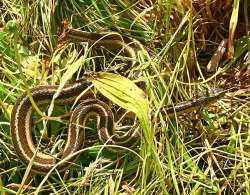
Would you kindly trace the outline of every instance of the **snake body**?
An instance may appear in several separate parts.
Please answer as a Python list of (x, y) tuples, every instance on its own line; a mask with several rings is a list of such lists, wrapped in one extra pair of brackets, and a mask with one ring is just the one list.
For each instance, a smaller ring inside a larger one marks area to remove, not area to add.
[(194, 98), (188, 101), (185, 101), (177, 104), (173, 106), (165, 106), (161, 109), (161, 113), (164, 115), (166, 114), (170, 115), (179, 114), (187, 113), (199, 108), (204, 107), (216, 101), (224, 96), (227, 90), (225, 90), (218, 88), (214, 88), (216, 89), (211, 90), (204, 96), (202, 96), (198, 98)]
[[(31, 124), (32, 120), (31, 117), (34, 110), (26, 92), (18, 98), (13, 108), (11, 118), (11, 130), (14, 147), (18, 156), (26, 164), (28, 164), (34, 156), (32, 169), (39, 172), (48, 172), (57, 162), (78, 151), (81, 149), (84, 143), (85, 135), (85, 125), (88, 118), (92, 113), (99, 117), (98, 131), (99, 139), (104, 143), (111, 144), (115, 144), (123, 146), (132, 146), (138, 139), (138, 135), (136, 131), (130, 132), (122, 136), (114, 135), (114, 117), (112, 111), (108, 105), (102, 101), (97, 99), (93, 99), (88, 97), (75, 108), (71, 114), (69, 126), (67, 134), (67, 138), (64, 149), (60, 157), (54, 156), (40, 152), (36, 152), (36, 147), (32, 140), (31, 130), (32, 126)], [(65, 104), (74, 102), (77, 96), (88, 87), (89, 87), (90, 83), (86, 81), (79, 81), (72, 84), (69, 84), (64, 87), (60, 94), (55, 100), (54, 104)], [(33, 88), (31, 92), (34, 100), (39, 106), (49, 104), (57, 90), (58, 86), (40, 86)], [(56, 168), (60, 171), (64, 170), (70, 164), (66, 162)], [(72, 162), (75, 157), (70, 160)]]
[[(29, 164), (32, 160), (32, 170), (39, 172), (48, 172), (58, 162), (81, 149), (85, 139), (85, 127), (87, 120), (91, 114), (97, 115), (98, 121), (97, 129), (99, 138), (102, 143), (113, 144), (129, 147), (135, 144), (139, 138), (138, 132), (132, 129), (123, 135), (116, 134), (114, 128), (114, 117), (111, 109), (106, 103), (98, 99), (94, 99), (87, 94), (84, 99), (73, 111), (71, 115), (65, 146), (59, 156), (46, 154), (37, 150), (33, 142), (31, 133), (32, 125), (32, 114), (34, 111), (32, 104), (27, 93), (23, 93), (17, 100), (13, 108), (11, 116), (11, 129), (13, 145), (18, 156), (24, 164)], [(93, 44), (110, 48), (122, 50), (128, 57), (135, 58), (141, 46), (133, 42), (133, 40), (127, 37), (114, 33), (101, 34), (97, 33), (92, 33), (81, 31), (74, 29), (69, 29), (66, 34), (66, 38), (68, 38), (80, 41), (86, 41)], [(54, 104), (62, 104), (73, 103), (80, 94), (89, 87), (90, 83), (82, 80), (71, 84), (65, 85), (59, 95), (55, 100)], [(48, 105), (51, 101), (59, 86), (39, 86), (32, 89), (31, 92), (34, 102), (38, 105)], [(196, 101), (191, 101), (180, 104), (175, 107), (164, 107), (162, 113), (172, 114), (176, 111), (177, 112), (185, 111), (192, 107), (207, 103), (215, 100), (221, 97), (222, 92), (217, 92), (206, 98), (201, 98)], [(62, 163), (56, 168), (60, 171), (65, 170), (76, 157), (72, 157), (68, 162)]]
[[(84, 144), (85, 136), (85, 126), (87, 120), (92, 113), (99, 117), (97, 128), (99, 138), (103, 144), (113, 144), (128, 147), (135, 145), (139, 139), (139, 133), (133, 129), (122, 135), (115, 134), (113, 113), (109, 106), (104, 102), (98, 99), (94, 99), (86, 93), (84, 99), (73, 111), (70, 119), (66, 142), (63, 151), (59, 157), (35, 151), (37, 150), (32, 140), (31, 130), (32, 114), (34, 110), (27, 93), (23, 93), (17, 100), (13, 108), (11, 118), (11, 130), (13, 143), (17, 154), (22, 161), (27, 165), (34, 158), (32, 166), (32, 170), (39, 172), (47, 172), (58, 162), (81, 149)], [(173, 115), (175, 112), (179, 114), (184, 112), (188, 112), (198, 107), (201, 107), (215, 101), (224, 95), (226, 91), (218, 90), (207, 95), (207, 96), (180, 103), (175, 106), (165, 107), (162, 108), (162, 114)], [(64, 104), (71, 103), (91, 84), (87, 81), (82, 80), (71, 84), (66, 85), (62, 90), (59, 96), (55, 100), (54, 104)], [(58, 87), (59, 86), (40, 86), (33, 88), (31, 92), (34, 100), (39, 105), (45, 105), (50, 103)], [(76, 156), (71, 158), (69, 162), (62, 163), (62, 164), (56, 168), (60, 171), (64, 170), (75, 160)]]
[[(71, 114), (66, 143), (63, 151), (60, 156), (54, 156), (37, 151), (32, 139), (31, 130), (32, 114), (34, 110), (27, 93), (23, 93), (17, 100), (13, 108), (11, 116), (11, 129), (13, 144), (17, 154), (21, 160), (21, 161), (27, 164), (33, 159), (32, 170), (39, 172), (46, 172), (52, 168), (56, 163), (77, 151), (81, 148), (84, 142), (85, 130), (85, 124), (90, 114), (94, 113), (98, 118), (98, 134), (99, 138), (103, 143), (110, 144), (114, 144), (122, 146), (132, 146), (138, 141), (138, 132), (132, 130), (122, 135), (114, 134), (114, 119), (112, 111), (107, 104), (100, 100), (91, 98), (87, 96), (84, 101), (77, 106)], [(94, 46), (102, 46), (106, 48), (122, 52), (133, 61), (136, 59), (137, 52), (141, 46), (134, 40), (126, 36), (121, 36), (120, 34), (112, 32), (106, 33), (93, 33), (70, 28), (65, 33), (64, 38), (80, 42), (87, 42)], [(54, 104), (65, 104), (74, 102), (77, 96), (87, 88), (91, 84), (86, 81), (78, 81), (73, 84), (67, 85), (63, 88), (59, 95), (55, 100)], [(39, 105), (45, 105), (50, 103), (58, 87), (59, 86), (39, 86), (32, 89), (31, 93), (34, 101)], [(70, 163), (65, 162), (56, 168), (60, 171), (64, 170)], [(75, 157), (70, 160), (71, 163)]]
[(124, 53), (124, 55), (128, 58), (129, 58), (130, 63), (128, 63), (132, 66), (134, 65), (137, 59), (138, 53), (139, 51), (143, 51), (143, 47), (138, 41), (127, 36), (125, 36), (115, 32), (98, 33), (92, 32), (87, 32), (71, 28), (66, 31), (66, 32), (64, 36), (64, 39), (68, 39), (79, 42), (87, 42), (91, 45), (95, 47), (103, 47), (114, 51), (117, 53)]

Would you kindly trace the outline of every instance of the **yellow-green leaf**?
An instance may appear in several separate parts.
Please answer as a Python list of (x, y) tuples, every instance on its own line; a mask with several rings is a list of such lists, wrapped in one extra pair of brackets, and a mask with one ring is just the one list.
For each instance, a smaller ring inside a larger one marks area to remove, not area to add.
[(137, 86), (130, 80), (124, 77), (115, 74), (104, 72), (99, 72), (99, 73), (92, 77), (90, 79), (96, 88), (105, 96), (115, 103), (124, 108), (137, 114), (137, 115), (140, 119), (140, 116), (144, 115), (144, 117), (148, 115), (149, 109), (149, 103), (146, 95), (144, 91)]

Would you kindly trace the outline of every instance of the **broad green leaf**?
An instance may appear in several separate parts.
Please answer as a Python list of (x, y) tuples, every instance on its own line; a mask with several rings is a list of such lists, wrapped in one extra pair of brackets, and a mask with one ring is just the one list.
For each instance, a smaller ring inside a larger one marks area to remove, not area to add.
[(115, 103), (124, 108), (137, 114), (138, 118), (145, 117), (149, 116), (148, 115), (149, 109), (149, 103), (146, 94), (130, 80), (124, 77), (115, 74), (103, 72), (101, 72), (90, 78), (96, 88), (105, 96), (111, 100)]

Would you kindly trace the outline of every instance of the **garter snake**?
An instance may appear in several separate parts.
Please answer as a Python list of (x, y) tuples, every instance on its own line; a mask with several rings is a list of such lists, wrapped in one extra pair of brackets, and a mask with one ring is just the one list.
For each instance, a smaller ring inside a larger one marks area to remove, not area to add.
[[(40, 152), (36, 152), (36, 148), (32, 140), (31, 129), (31, 117), (33, 112), (33, 108), (27, 93), (23, 93), (17, 100), (13, 108), (11, 116), (11, 131), (13, 144), (17, 154), (22, 161), (26, 164), (30, 162), (33, 156), (35, 155), (32, 167), (33, 170), (40, 172), (47, 172), (60, 160), (81, 149), (84, 142), (85, 134), (85, 125), (90, 114), (94, 114), (98, 116), (98, 132), (99, 138), (103, 143), (114, 144), (127, 147), (132, 145), (138, 141), (138, 131), (129, 131), (125, 134), (121, 136), (114, 133), (114, 119), (113, 112), (107, 104), (100, 100), (87, 97), (75, 108), (71, 114), (66, 143), (60, 158)], [(82, 91), (84, 91), (90, 84), (89, 82), (81, 80), (72, 84), (69, 84), (64, 87), (60, 94), (55, 100), (54, 104), (63, 104), (72, 103)], [(33, 88), (31, 92), (34, 100), (39, 105), (49, 104), (56, 92), (58, 86), (40, 86)], [(57, 168), (60, 170), (64, 170), (70, 163), (65, 163)]]
[[(115, 144), (127, 147), (134, 145), (139, 140), (139, 135), (137, 131), (129, 131), (122, 135), (116, 134), (114, 128), (114, 117), (111, 109), (106, 103), (98, 99), (90, 98), (87, 94), (83, 101), (74, 109), (71, 115), (65, 146), (60, 156), (49, 155), (39, 151), (37, 151), (32, 139), (31, 126), (31, 117), (34, 110), (27, 93), (23, 93), (17, 100), (13, 108), (11, 116), (11, 131), (14, 148), (19, 158), (27, 165), (33, 159), (32, 170), (39, 172), (47, 172), (58, 162), (75, 152), (79, 151), (84, 143), (85, 135), (85, 125), (90, 115), (94, 113), (98, 119), (98, 123), (97, 127), (99, 140), (104, 143), (111, 144)], [(131, 41), (131, 39), (121, 36), (118, 34), (101, 35), (97, 33), (89, 33), (71, 29), (69, 30), (67, 35), (68, 37), (82, 41), (96, 42), (98, 38), (101, 40), (97, 43), (105, 46), (112, 46), (111, 39), (115, 44), (118, 49), (125, 48), (127, 55), (135, 58), (136, 52), (132, 47), (128, 46)], [(71, 84), (65, 85), (60, 94), (55, 100), (54, 104), (63, 104), (72, 103), (79, 95), (84, 90), (89, 87), (90, 82), (81, 80)], [(210, 102), (216, 100), (225, 93), (221, 91), (217, 91), (210, 96), (187, 102), (178, 105), (174, 108), (164, 107), (162, 110), (163, 113), (171, 114), (175, 112), (187, 111), (190, 108), (199, 106)], [(49, 104), (57, 90), (58, 86), (39, 86), (32, 89), (31, 92), (33, 98), (37, 105), (42, 105)], [(60, 171), (65, 170), (75, 158), (74, 156), (69, 162), (65, 162), (56, 168)]]
[[(129, 147), (135, 144), (139, 140), (139, 135), (137, 131), (130, 131), (122, 136), (115, 134), (114, 127), (114, 117), (111, 109), (107, 104), (100, 100), (91, 98), (87, 95), (81, 103), (75, 108), (71, 114), (66, 143), (60, 158), (40, 152), (36, 152), (36, 148), (32, 140), (31, 129), (31, 116), (33, 111), (33, 107), (26, 92), (18, 98), (13, 108), (11, 118), (11, 131), (14, 147), (18, 156), (25, 164), (29, 163), (34, 155), (35, 155), (32, 169), (39, 172), (47, 172), (60, 160), (81, 149), (84, 143), (85, 135), (85, 125), (89, 115), (93, 113), (99, 117), (98, 123), (98, 135), (102, 143), (113, 144)], [(204, 106), (218, 99), (224, 95), (226, 91), (220, 90), (215, 90), (207, 96), (177, 104), (176, 106), (164, 107), (163, 106), (162, 113), (171, 115), (175, 112), (178, 113), (187, 112), (195, 108)], [(58, 97), (55, 101), (55, 104), (66, 104), (74, 101), (79, 94), (87, 88), (91, 84), (87, 81), (82, 80), (65, 86)], [(39, 86), (32, 89), (32, 95), (34, 100), (38, 105), (49, 104), (53, 97), (56, 91), (58, 86)], [(68, 167), (69, 163), (65, 163), (58, 167), (57, 167), (59, 171)], [(75, 159), (71, 159), (72, 162)]]
[[(94, 113), (98, 118), (98, 132), (99, 138), (103, 143), (110, 144), (117, 144), (121, 146), (129, 146), (134, 145), (138, 139), (138, 131), (129, 131), (123, 135), (114, 134), (114, 119), (112, 111), (107, 104), (100, 100), (88, 98), (76, 107), (71, 116), (68, 131), (68, 135), (64, 149), (60, 157), (50, 155), (40, 152), (36, 152), (36, 148), (32, 140), (31, 129), (31, 118), (33, 111), (32, 104), (27, 93), (25, 93), (18, 98), (13, 108), (11, 116), (11, 131), (13, 144), (17, 154), (22, 161), (27, 165), (31, 160), (33, 156), (34, 158), (32, 170), (39, 172), (46, 172), (52, 168), (56, 163), (58, 161), (77, 151), (82, 147), (84, 140), (84, 130), (86, 121), (91, 113)], [(125, 36), (113, 32), (103, 33), (97, 33), (82, 31), (70, 28), (66, 29), (62, 37), (68, 39), (83, 42), (87, 42), (95, 46), (100, 46), (122, 52), (133, 62), (136, 58), (137, 53), (142, 47), (137, 41)], [(59, 104), (73, 103), (77, 96), (88, 87), (89, 87), (90, 83), (86, 81), (79, 81), (73, 84), (65, 86), (58, 97), (56, 99), (54, 103)], [(53, 97), (56, 91), (58, 86), (39, 86), (32, 89), (31, 93), (35, 103), (39, 105), (49, 104)], [(62, 166), (58, 167), (59, 171), (63, 170), (70, 164), (65, 162)], [(75, 159), (71, 159), (72, 162)]]

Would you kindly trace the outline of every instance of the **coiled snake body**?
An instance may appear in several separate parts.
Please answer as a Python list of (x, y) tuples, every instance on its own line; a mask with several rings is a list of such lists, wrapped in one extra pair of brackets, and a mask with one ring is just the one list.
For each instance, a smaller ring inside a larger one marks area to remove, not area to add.
[[(137, 131), (131, 131), (121, 136), (114, 133), (114, 116), (109, 106), (104, 102), (100, 100), (87, 97), (72, 111), (65, 146), (60, 156), (49, 155), (42, 152), (36, 151), (36, 148), (32, 140), (31, 129), (31, 117), (34, 110), (31, 102), (27, 93), (25, 93), (18, 98), (13, 108), (11, 116), (11, 130), (14, 147), (18, 156), (25, 164), (29, 164), (33, 159), (32, 170), (40, 172), (47, 172), (59, 161), (80, 150), (84, 142), (85, 136), (85, 125), (90, 114), (94, 113), (99, 118), (97, 127), (99, 139), (104, 143), (113, 144), (129, 147), (133, 145), (138, 141), (139, 135)], [(98, 44), (106, 46), (115, 46), (120, 49), (125, 49), (129, 56), (133, 58), (136, 54), (136, 50), (129, 46), (126, 46), (132, 41), (117, 34), (109, 35), (94, 33), (89, 33), (71, 29), (67, 35), (70, 38), (76, 39), (80, 41), (90, 41), (92, 44), (96, 39), (100, 39)], [(55, 100), (54, 104), (62, 104), (71, 103), (91, 84), (87, 81), (79, 81), (72, 84), (66, 85)], [(58, 86), (39, 86), (32, 89), (31, 92), (34, 101), (39, 105), (49, 104), (57, 90)], [(176, 109), (166, 108), (163, 111), (165, 114), (165, 110), (169, 114), (173, 113), (176, 111), (183, 111), (191, 107), (206, 103), (211, 100), (214, 101), (223, 94), (221, 92), (217, 92), (208, 98), (199, 99), (196, 101), (191, 101), (177, 106)], [(69, 162), (62, 163), (56, 168), (60, 171), (65, 170), (76, 157), (72, 157)], [(134, 47), (135, 47), (134, 43), (130, 44)], [(135, 46), (138, 48), (141, 46)]]
[[(76, 152), (82, 147), (85, 137), (85, 125), (89, 115), (93, 113), (98, 116), (99, 120), (98, 131), (99, 139), (104, 143), (111, 144), (115, 144), (123, 146), (132, 146), (138, 139), (138, 135), (136, 131), (130, 132), (122, 136), (114, 135), (114, 117), (112, 111), (108, 105), (102, 101), (97, 99), (87, 98), (76, 107), (71, 114), (66, 143), (60, 158), (40, 152), (36, 152), (36, 148), (32, 140), (31, 129), (31, 117), (34, 109), (26, 92), (18, 98), (12, 111), (11, 120), (11, 130), (14, 147), (18, 156), (25, 164), (29, 164), (33, 156), (35, 155), (32, 167), (33, 170), (41, 172), (48, 172), (57, 162)], [(66, 85), (62, 90), (59, 96), (55, 100), (54, 104), (63, 104), (72, 103), (82, 91), (89, 87), (90, 83), (86, 81), (79, 81), (72, 84)], [(56, 92), (58, 86), (40, 86), (32, 89), (31, 93), (34, 100), (39, 105), (49, 104)], [(65, 163), (56, 168), (59, 170), (64, 170), (70, 163)], [(75, 157), (70, 160), (74, 160)]]

